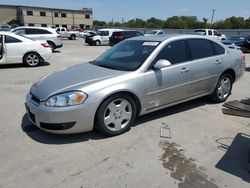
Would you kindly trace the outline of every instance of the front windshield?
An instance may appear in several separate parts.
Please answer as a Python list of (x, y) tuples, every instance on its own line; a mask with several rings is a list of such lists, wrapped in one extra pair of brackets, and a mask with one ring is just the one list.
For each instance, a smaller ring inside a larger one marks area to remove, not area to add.
[(93, 60), (92, 64), (103, 67), (111, 69), (119, 70), (124, 71), (132, 71), (136, 70), (140, 67), (153, 51), (159, 44), (160, 42), (145, 41), (135, 40), (126, 40), (116, 45), (110, 49), (94, 61)]

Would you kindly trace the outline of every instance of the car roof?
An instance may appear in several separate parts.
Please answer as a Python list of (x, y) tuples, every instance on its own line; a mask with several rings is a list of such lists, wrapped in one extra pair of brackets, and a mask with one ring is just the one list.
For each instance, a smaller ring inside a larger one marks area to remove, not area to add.
[(35, 40), (29, 39), (29, 38), (18, 35), (15, 34), (15, 33), (7, 31), (8, 32), (0, 32), (0, 35), (6, 35), (14, 37), (23, 41), (33, 41)]
[(42, 29), (51, 31), (55, 31), (57, 29), (53, 28), (43, 27), (29, 26), (22, 26), (14, 28), (14, 30), (21, 29), (27, 29), (25, 28), (30, 29)]
[(190, 38), (195, 39), (205, 39), (215, 41), (212, 39), (208, 38), (204, 36), (199, 35), (185, 34), (171, 34), (169, 35), (153, 36), (140, 36), (132, 38), (126, 39), (129, 40), (140, 40), (151, 41), (155, 41), (162, 42), (169, 39), (192, 39)]

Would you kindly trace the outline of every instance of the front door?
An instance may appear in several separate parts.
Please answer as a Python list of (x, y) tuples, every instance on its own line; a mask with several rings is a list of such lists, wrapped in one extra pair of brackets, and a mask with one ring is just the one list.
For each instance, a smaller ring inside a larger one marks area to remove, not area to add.
[[(192, 71), (190, 68), (190, 62), (188, 61), (188, 57), (186, 47), (186, 42), (183, 40), (179, 40), (166, 45), (157, 56), (149, 69), (145, 74), (145, 87), (147, 95), (148, 102), (147, 106), (147, 110), (153, 109), (159, 107), (183, 100), (191, 96), (191, 88), (192, 82), (191, 84)], [(163, 68), (159, 70), (154, 70), (153, 64), (162, 59), (168, 60), (172, 65), (168, 67)]]

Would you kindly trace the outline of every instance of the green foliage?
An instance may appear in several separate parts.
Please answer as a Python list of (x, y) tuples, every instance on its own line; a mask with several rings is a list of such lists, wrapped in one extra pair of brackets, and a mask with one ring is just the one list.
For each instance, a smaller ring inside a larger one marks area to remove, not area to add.
[(116, 22), (115, 23), (111, 22), (100, 21), (94, 20), (94, 26), (108, 26), (123, 27), (144, 28), (158, 28), (179, 29), (190, 29), (205, 28), (226, 29), (250, 29), (250, 17), (246, 19), (242, 17), (230, 17), (224, 20), (221, 20), (214, 23), (212, 25), (209, 23), (207, 18), (203, 18), (201, 22), (196, 16), (173, 16), (171, 17), (170, 17), (165, 20), (158, 19), (154, 17), (152, 17), (146, 20), (139, 19), (139, 18), (132, 19), (124, 23)]

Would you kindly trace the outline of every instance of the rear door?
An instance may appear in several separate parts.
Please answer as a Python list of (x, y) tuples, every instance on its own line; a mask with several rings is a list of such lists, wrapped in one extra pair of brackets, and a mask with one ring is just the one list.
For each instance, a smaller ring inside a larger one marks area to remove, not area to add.
[(23, 42), (20, 40), (12, 36), (6, 35), (5, 34), (4, 41), (6, 49), (5, 51), (6, 55), (6, 63), (17, 63), (22, 62), (23, 54)]
[(192, 95), (201, 95), (206, 93), (210, 93), (211, 91), (214, 87), (223, 69), (223, 57), (225, 53), (225, 49), (216, 43), (206, 39), (189, 39), (188, 41), (190, 49), (192, 60), (190, 64), (190, 68), (192, 69)]

